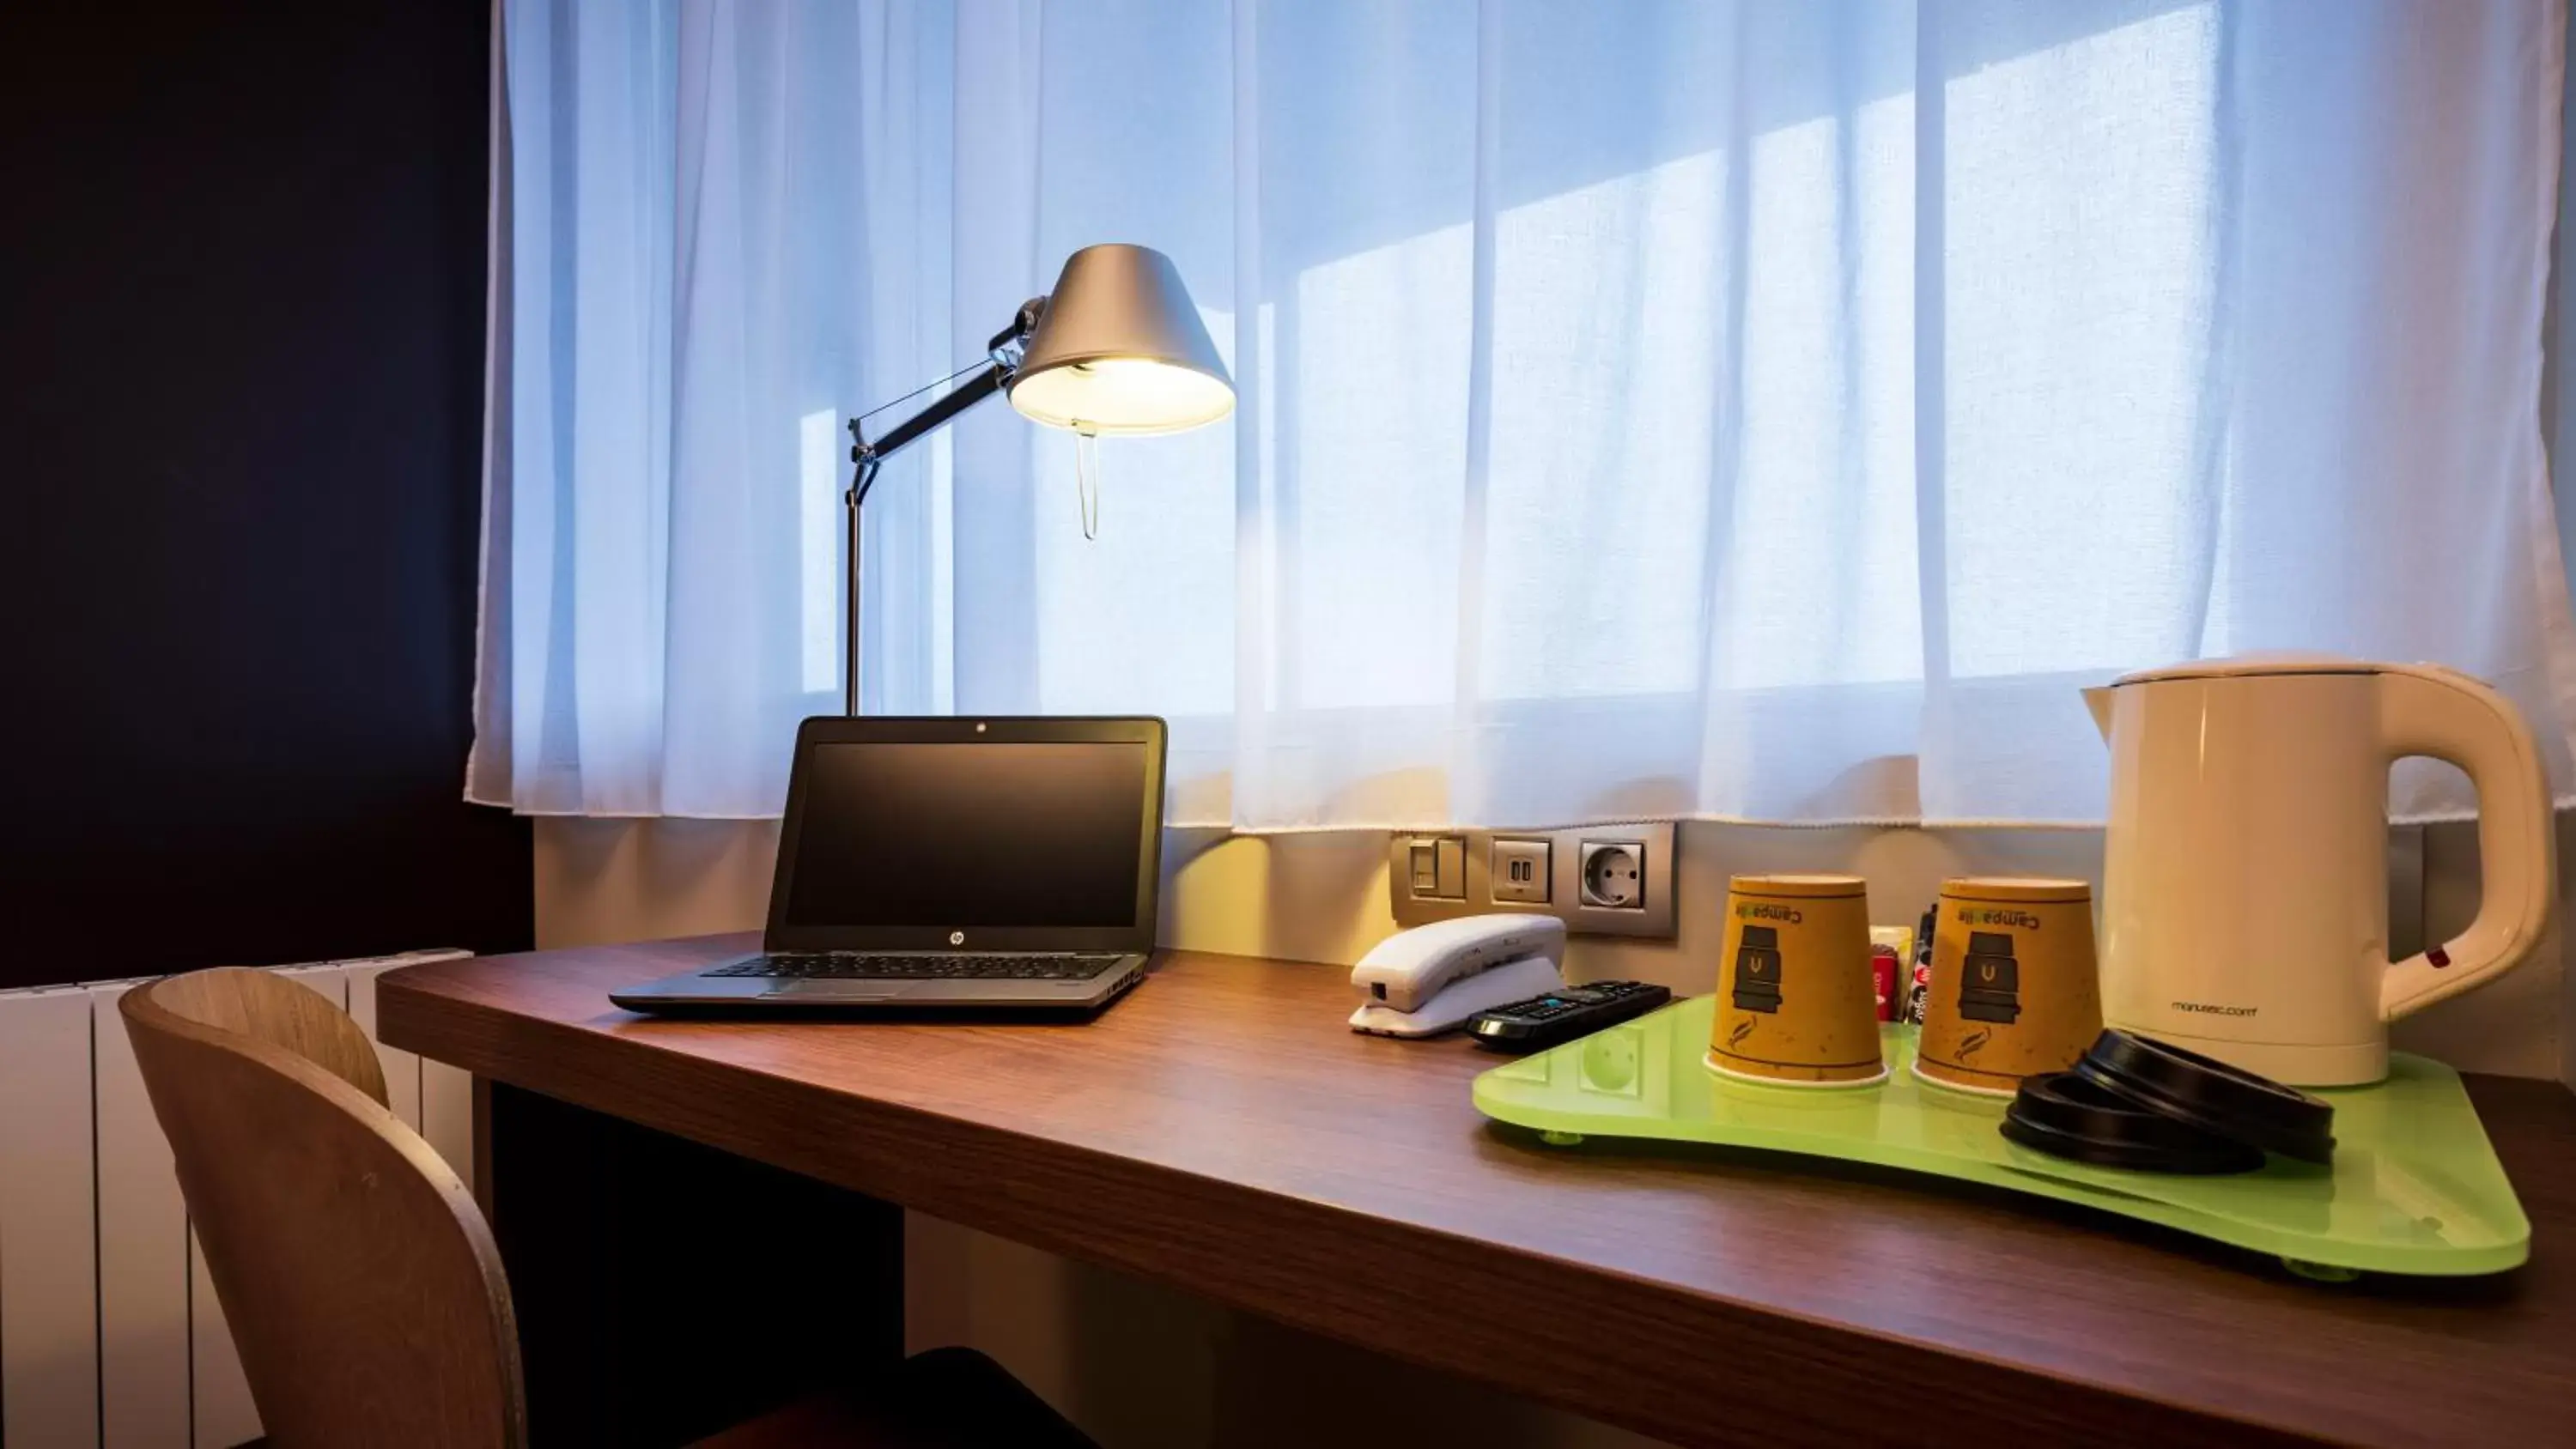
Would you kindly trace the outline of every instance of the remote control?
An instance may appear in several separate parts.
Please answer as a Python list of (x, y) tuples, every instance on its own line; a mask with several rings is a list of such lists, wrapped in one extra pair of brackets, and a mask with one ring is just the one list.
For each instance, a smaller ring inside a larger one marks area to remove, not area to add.
[(1612, 981), (1565, 987), (1548, 994), (1482, 1011), (1470, 1019), (1469, 1031), (1478, 1046), (1501, 1051), (1526, 1052), (1558, 1045), (1648, 1012), (1667, 1003), (1672, 995), (1667, 987), (1632, 981)]

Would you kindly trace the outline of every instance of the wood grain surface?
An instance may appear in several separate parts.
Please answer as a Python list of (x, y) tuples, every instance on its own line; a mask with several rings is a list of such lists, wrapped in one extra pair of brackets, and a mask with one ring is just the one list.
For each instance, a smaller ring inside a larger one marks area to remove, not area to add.
[(518, 1339), (500, 1253), (464, 1185), (427, 1143), (386, 1108), (383, 1078), (371, 1045), (351, 1019), (309, 987), (269, 972), (225, 968), (167, 979), (126, 993), (118, 1004), (158, 1120), (167, 1134), (190, 1217), (270, 1443), (286, 1446), (366, 1445), (397, 1449), (513, 1449), (528, 1442), (520, 1395)]
[(1467, 1084), (1496, 1060), (1457, 1040), (1415, 1044), (1351, 1034), (1343, 967), (1173, 953), (1123, 1002), (1089, 1025), (652, 1020), (612, 1008), (605, 992), (756, 946), (752, 936), (725, 937), (443, 962), (386, 974), (378, 985), (382, 1039), (481, 1075), (1545, 1401), (1677, 1442), (2011, 1443), (2325, 1440), (2392, 1444), (2561, 1442), (2576, 1384), (2576, 1098), (2555, 1084), (2473, 1077), (2471, 1091), (2535, 1224), (2533, 1261), (2506, 1276), (2325, 1286), (2292, 1279), (2272, 1261), (2090, 1210), (1916, 1177), (1754, 1153), (1598, 1144), (1558, 1151), (1474, 1112)]

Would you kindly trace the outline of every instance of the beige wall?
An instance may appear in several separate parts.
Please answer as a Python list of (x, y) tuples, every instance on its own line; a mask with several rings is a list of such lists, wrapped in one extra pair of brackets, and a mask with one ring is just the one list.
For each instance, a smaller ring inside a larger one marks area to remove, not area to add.
[[(908, 1329), (915, 1347), (967, 1342), (989, 1350), (1113, 1449), (1335, 1443), (1349, 1449), (1456, 1441), (1555, 1449), (1611, 1449), (1648, 1441), (1456, 1381), (1401, 1368), (1401, 1392), (1384, 1365), (1343, 1346), (917, 1214), (908, 1221)], [(2071, 874), (2099, 880), (2100, 838), (2088, 832), (1794, 830), (1691, 824), (1680, 831), (1680, 940), (1664, 944), (1578, 937), (1569, 950), (1569, 976), (1650, 978), (1689, 993), (1711, 989), (1725, 876), (1740, 870), (1853, 869), (1870, 881), (1873, 920), (1910, 923), (1947, 874)], [(757, 928), (764, 912), (777, 830), (772, 823), (543, 819), (536, 827), (537, 943), (550, 947)], [(1217, 832), (1173, 832), (1166, 843), (1163, 942), (1169, 946), (1347, 964), (1392, 930), (1383, 835), (1233, 837)], [(2535, 961), (2488, 989), (2399, 1024), (2399, 1043), (2469, 1068), (2574, 1080), (2562, 1029), (2576, 1005), (2554, 938)], [(2475, 833), (2446, 825), (2423, 833), (2423, 927), (2438, 939), (2455, 932), (2475, 907)], [(1363, 1425), (1348, 1416), (1361, 1380), (1376, 1418)], [(2562, 861), (2576, 838), (2561, 828)]]

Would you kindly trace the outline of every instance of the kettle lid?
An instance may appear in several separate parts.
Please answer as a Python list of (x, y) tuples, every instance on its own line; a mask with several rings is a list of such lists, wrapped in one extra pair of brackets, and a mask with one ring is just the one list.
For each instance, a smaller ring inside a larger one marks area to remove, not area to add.
[(2385, 672), (2389, 665), (2325, 653), (2278, 651), (2231, 655), (2184, 662), (2124, 674), (2113, 681), (2112, 687), (2170, 680), (2305, 675), (2364, 675)]

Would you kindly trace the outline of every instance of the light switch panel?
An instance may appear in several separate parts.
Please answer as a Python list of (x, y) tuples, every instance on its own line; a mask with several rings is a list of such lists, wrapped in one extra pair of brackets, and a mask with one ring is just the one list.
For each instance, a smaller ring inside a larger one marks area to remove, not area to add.
[(1467, 899), (1466, 839), (1460, 836), (1415, 836), (1399, 840), (1403, 869), (1397, 880), (1399, 895), (1415, 899), (1462, 903)]
[(1442, 837), (1437, 842), (1436, 857), (1438, 872), (1437, 885), (1432, 893), (1436, 898), (1463, 901), (1467, 895), (1467, 873), (1465, 865), (1466, 841), (1456, 837)]
[[(1556, 915), (1573, 933), (1673, 940), (1678, 927), (1674, 892), (1676, 831), (1668, 821), (1628, 824), (1609, 823), (1556, 830), (1473, 830), (1452, 834), (1400, 834), (1389, 837), (1389, 898), (1396, 922), (1405, 928), (1468, 915), (1516, 911)], [(1592, 879), (1584, 878), (1587, 859), (1592, 867)], [(1605, 842), (1619, 849), (1604, 855)]]
[(1437, 896), (1439, 892), (1437, 842), (1426, 839), (1409, 841), (1406, 846), (1412, 894), (1426, 897)]

